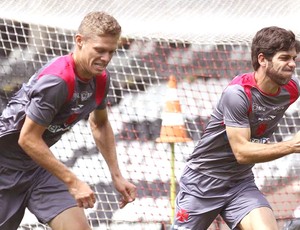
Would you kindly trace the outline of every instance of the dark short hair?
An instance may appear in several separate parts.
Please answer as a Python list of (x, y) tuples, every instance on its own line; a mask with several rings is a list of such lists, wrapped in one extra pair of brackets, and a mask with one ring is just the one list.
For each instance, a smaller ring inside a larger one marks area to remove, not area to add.
[(294, 48), (296, 49), (297, 53), (300, 51), (300, 42), (296, 39), (295, 35), (292, 31), (282, 28), (274, 26), (270, 26), (272, 27), (267, 27), (263, 28), (257, 32), (252, 41), (251, 50), (252, 65), (255, 71), (259, 68), (260, 64), (258, 62), (258, 56), (261, 52), (267, 60), (271, 60), (276, 53), (280, 51), (288, 51)]

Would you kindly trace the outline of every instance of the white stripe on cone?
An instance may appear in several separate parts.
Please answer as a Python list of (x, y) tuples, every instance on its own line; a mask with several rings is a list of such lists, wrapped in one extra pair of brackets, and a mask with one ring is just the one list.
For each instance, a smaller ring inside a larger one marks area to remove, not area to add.
[(163, 112), (161, 117), (162, 119), (162, 126), (171, 126), (175, 125), (176, 126), (180, 125), (184, 125), (184, 121), (183, 117), (181, 113), (177, 113)]

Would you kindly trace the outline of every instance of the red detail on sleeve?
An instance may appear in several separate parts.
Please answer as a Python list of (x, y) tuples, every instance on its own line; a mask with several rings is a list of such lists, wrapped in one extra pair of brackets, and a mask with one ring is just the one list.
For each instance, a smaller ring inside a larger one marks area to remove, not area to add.
[(283, 86), (290, 94), (290, 104), (291, 104), (297, 100), (299, 95), (299, 92), (296, 84), (292, 79), (287, 85)]
[(107, 76), (105, 71), (103, 71), (101, 75), (96, 76), (96, 103), (99, 105), (100, 104), (102, 100), (105, 95), (105, 91), (106, 87)]
[(245, 73), (247, 74), (240, 75), (236, 77), (231, 81), (229, 85), (239, 84), (240, 85), (243, 87), (246, 94), (248, 98), (249, 102), (248, 114), (250, 114), (252, 111), (252, 99), (251, 88), (256, 86), (255, 78), (254, 77), (254, 73)]
[(39, 74), (38, 78), (42, 78), (41, 77), (49, 74), (50, 75), (54, 75), (60, 77), (66, 81), (68, 88), (68, 96), (67, 101), (71, 100), (74, 90), (74, 85), (75, 79), (74, 81), (75, 76), (73, 67), (73, 63), (71, 62), (72, 58), (71, 55), (65, 55), (67, 56), (62, 56), (58, 58), (53, 62), (49, 65), (44, 68)]

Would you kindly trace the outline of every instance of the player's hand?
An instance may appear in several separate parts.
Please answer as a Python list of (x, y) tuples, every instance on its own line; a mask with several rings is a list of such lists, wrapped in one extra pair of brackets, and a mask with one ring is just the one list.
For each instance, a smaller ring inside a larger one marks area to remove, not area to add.
[(88, 184), (82, 181), (78, 180), (76, 182), (72, 184), (72, 185), (69, 189), (69, 191), (73, 197), (74, 197), (77, 202), (78, 207), (85, 208), (85, 209), (89, 208), (93, 208), (96, 201), (95, 195), (93, 191)]
[(135, 185), (126, 180), (122, 177), (119, 177), (119, 178), (113, 180), (114, 184), (114, 185), (117, 190), (121, 195), (121, 199), (119, 203), (120, 208), (121, 208), (125, 207), (128, 203), (133, 202), (135, 199), (137, 194), (137, 190)]

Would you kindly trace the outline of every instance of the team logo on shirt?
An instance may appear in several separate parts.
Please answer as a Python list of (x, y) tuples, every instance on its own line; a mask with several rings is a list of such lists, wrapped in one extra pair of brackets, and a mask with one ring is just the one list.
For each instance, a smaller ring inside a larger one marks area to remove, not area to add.
[(79, 101), (83, 101), (82, 102), (87, 100), (94, 94), (92, 93), (93, 92), (83, 91), (79, 93), (77, 92), (74, 93), (74, 98), (79, 99), (81, 100)]
[(84, 91), (80, 93), (80, 97), (81, 101), (85, 101), (89, 99), (92, 95), (92, 93), (90, 92)]
[(79, 93), (78, 92), (74, 93), (74, 96), (73, 101), (74, 105), (71, 109), (73, 113), (80, 113), (81, 110), (84, 106), (84, 101), (86, 101), (94, 94), (92, 93), (87, 91), (83, 91)]
[(176, 217), (176, 219), (180, 222), (184, 222), (188, 220), (189, 215), (187, 211), (185, 209), (181, 209), (177, 212)]

